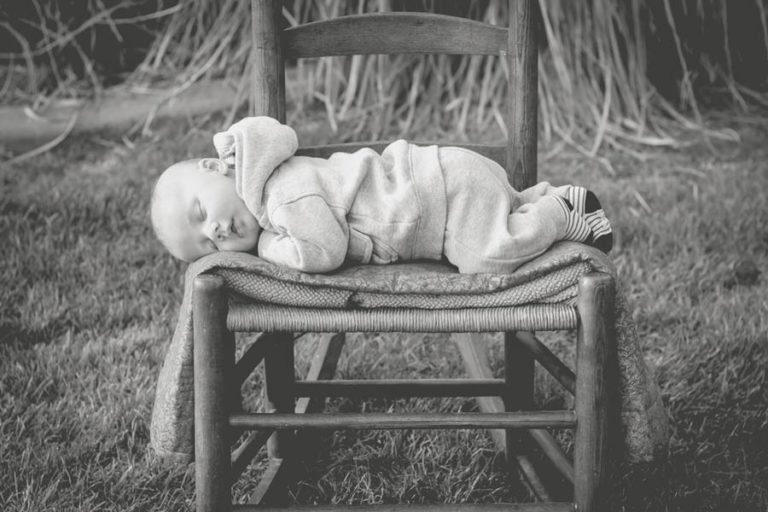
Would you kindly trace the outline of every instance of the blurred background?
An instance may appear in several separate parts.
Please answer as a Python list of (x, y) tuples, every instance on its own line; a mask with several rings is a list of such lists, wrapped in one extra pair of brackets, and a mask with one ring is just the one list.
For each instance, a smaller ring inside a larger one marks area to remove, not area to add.
[[(765, 0), (624, 0), (588, 0), (577, 2), (541, 0), (539, 4), (541, 122), (543, 142), (565, 141), (593, 154), (603, 145), (619, 148), (636, 144), (673, 145), (672, 127), (700, 127), (702, 109), (741, 109), (768, 104), (768, 26)], [(191, 95), (184, 101), (202, 103), (195, 112), (229, 107), (231, 120), (248, 101), (249, 1), (235, 0), (5, 0), (0, 7), (0, 104), (28, 107), (27, 114), (43, 117), (53, 108), (102, 98), (112, 88), (145, 96), (145, 104), (127, 122), (156, 114), (158, 104), (186, 91)], [(300, 111), (321, 109), (334, 132), (343, 124), (343, 138), (374, 138), (393, 127), (405, 136), (431, 126), (464, 137), (491, 129), (504, 129), (499, 112), (504, 100), (505, 61), (496, 57), (408, 56), (370, 56), (302, 61), (288, 69), (290, 100)], [(420, 10), (465, 16), (494, 23), (504, 20), (508, 2), (495, 0), (441, 1), (420, 0), (290, 0), (284, 3), (285, 24), (293, 24), (361, 11)], [(203, 95), (191, 93), (201, 83), (209, 84)]]

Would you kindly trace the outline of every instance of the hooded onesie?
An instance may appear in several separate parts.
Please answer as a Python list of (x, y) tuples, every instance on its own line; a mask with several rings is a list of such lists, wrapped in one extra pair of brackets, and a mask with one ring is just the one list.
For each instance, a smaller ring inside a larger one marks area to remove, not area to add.
[(510, 186), (503, 168), (495, 162), (477, 153), (457, 147), (419, 146), (400, 140), (391, 143), (380, 154), (368, 148), (349, 153), (337, 152), (326, 158), (295, 156), (299, 141), (294, 130), (270, 117), (247, 117), (214, 136), (214, 145), (221, 159), (234, 169), (237, 192), (263, 229), (258, 242), (258, 255), (268, 261), (306, 272), (329, 272), (347, 262), (358, 264), (384, 264), (402, 260), (446, 258), (463, 273), (485, 272), (508, 273), (542, 253), (554, 242), (566, 238), (569, 231), (569, 211), (564, 202), (569, 187), (554, 187), (544, 182), (518, 193)]

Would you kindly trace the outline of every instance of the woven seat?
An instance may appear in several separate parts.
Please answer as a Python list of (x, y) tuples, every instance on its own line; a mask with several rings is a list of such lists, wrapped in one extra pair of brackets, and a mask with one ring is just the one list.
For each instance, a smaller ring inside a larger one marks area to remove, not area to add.
[[(285, 470), (291, 457), (291, 436), (306, 429), (445, 428), (500, 428), (506, 432), (505, 450), (510, 461), (521, 431), (528, 429), (560, 472), (573, 483), (573, 502), (526, 504), (532, 510), (599, 510), (602, 502), (608, 452), (606, 443), (611, 372), (614, 280), (606, 259), (577, 244), (562, 244), (510, 275), (461, 275), (445, 264), (416, 262), (403, 265), (345, 268), (331, 275), (310, 275), (272, 267), (246, 254), (219, 266), (216, 254), (196, 262), (192, 268), (194, 351), (194, 429), (197, 511), (219, 511), (231, 508), (231, 485), (260, 446), (266, 443), (271, 463), (253, 498), (259, 507), (275, 499), (290, 473)], [(536, 51), (532, 0), (509, 0), (510, 28), (430, 14), (358, 15), (281, 30), (281, 1), (252, 0), (254, 45), (252, 53), (253, 113), (285, 120), (284, 60), (325, 55), (392, 53), (472, 53), (500, 55), (509, 64), (510, 104), (506, 122), (510, 134), (506, 146), (468, 146), (505, 165), (513, 185), (519, 190), (536, 183)], [(347, 331), (461, 332), (505, 332), (505, 378), (496, 380), (487, 374), (482, 351), (466, 334), (461, 351), (471, 378), (454, 381), (320, 381), (331, 378)], [(481, 414), (308, 414), (308, 400), (331, 396), (366, 396), (497, 396), (503, 399), (501, 410), (481, 402)], [(536, 360), (576, 396), (574, 410), (532, 411), (533, 375)], [(264, 361), (266, 409), (257, 413), (241, 413), (226, 398), (256, 364)], [(536, 339), (532, 330), (578, 329), (576, 369), (571, 371)], [(323, 339), (306, 380), (297, 383), (294, 376), (293, 332), (337, 332)], [(567, 459), (544, 427), (575, 429), (573, 462)], [(235, 363), (233, 331), (262, 331), (258, 341)], [(240, 429), (254, 432), (230, 455), (230, 443)], [(301, 148), (299, 153), (324, 156), (341, 147)], [(482, 506), (434, 506), (433, 510), (473, 510)]]

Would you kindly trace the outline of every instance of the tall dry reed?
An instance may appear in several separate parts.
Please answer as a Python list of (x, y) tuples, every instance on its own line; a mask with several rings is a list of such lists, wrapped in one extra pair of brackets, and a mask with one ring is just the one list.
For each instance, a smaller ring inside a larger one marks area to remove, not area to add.
[[(680, 141), (670, 134), (678, 127), (702, 129), (700, 108), (704, 97), (743, 107), (751, 103), (767, 104), (765, 86), (768, 81), (768, 23), (763, 0), (674, 0), (580, 0), (540, 0), (540, 125), (544, 142), (570, 145), (589, 155), (598, 156), (602, 147), (618, 148), (642, 158), (641, 145), (674, 146)], [(322, 106), (333, 129), (357, 139), (378, 138), (384, 131), (410, 135), (427, 128), (464, 138), (494, 130), (501, 135), (506, 131), (502, 114), (505, 97), (506, 62), (496, 56), (375, 56), (325, 58), (301, 61), (289, 68), (289, 98), (300, 110)], [(237, 86), (230, 117), (248, 100), (249, 2), (241, 0), (187, 0), (174, 4), (156, 0), (156, 13), (134, 18), (136, 24), (164, 22), (156, 30), (143, 60), (128, 79), (133, 83), (172, 82), (178, 91), (203, 78), (228, 77)], [(419, 10), (461, 15), (501, 25), (507, 17), (506, 0), (287, 0), (283, 12), (289, 25), (347, 14), (396, 10)], [(131, 17), (120, 13), (134, 4), (135, 0), (87, 0), (95, 14), (68, 31), (59, 20), (56, 31), (45, 28), (46, 37), (33, 45), (10, 23), (0, 23), (18, 41), (19, 51), (0, 55), (0, 59), (13, 54), (16, 68), (27, 66), (31, 82), (43, 56), (56, 63), (55, 52), (72, 44), (94, 86), (101, 82), (88, 62), (88, 51), (73, 34), (101, 25), (114, 29)], [(31, 0), (45, 19), (45, 2)], [(750, 24), (734, 32), (732, 27), (747, 20)]]

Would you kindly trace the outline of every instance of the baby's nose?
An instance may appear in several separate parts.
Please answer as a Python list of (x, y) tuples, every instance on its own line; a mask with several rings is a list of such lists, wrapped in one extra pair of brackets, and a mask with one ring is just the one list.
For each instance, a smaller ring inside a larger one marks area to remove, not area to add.
[(231, 231), (230, 221), (225, 221), (221, 222), (213, 222), (212, 227), (214, 237), (218, 240), (224, 240), (230, 235)]

